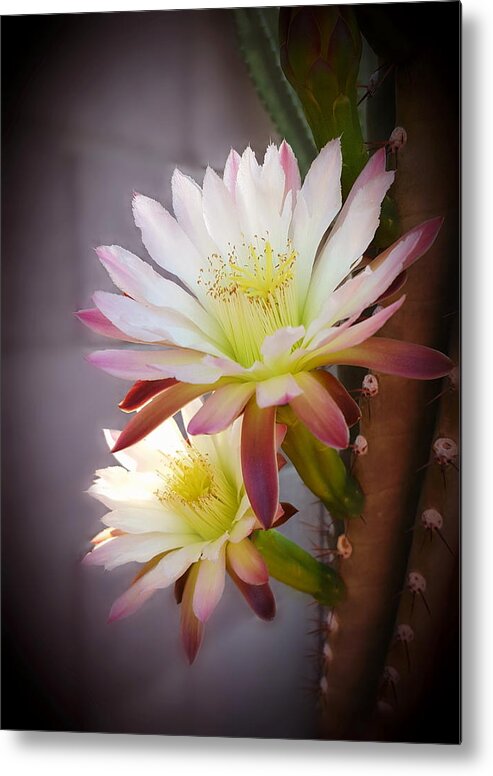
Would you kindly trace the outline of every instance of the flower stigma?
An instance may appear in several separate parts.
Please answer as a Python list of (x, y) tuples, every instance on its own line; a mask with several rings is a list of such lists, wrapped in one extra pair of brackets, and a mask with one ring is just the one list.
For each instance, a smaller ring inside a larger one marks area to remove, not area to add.
[(163, 481), (164, 485), (156, 494), (163, 506), (178, 513), (187, 520), (191, 529), (205, 540), (218, 538), (231, 529), (236, 513), (239, 501), (236, 489), (219, 467), (212, 465), (207, 456), (191, 446), (187, 451), (169, 455), (163, 455), (165, 462), (163, 469), (158, 472)]
[(295, 289), (295, 267), (297, 254), (289, 242), (285, 252), (276, 254), (268, 240), (257, 238), (257, 245), (244, 243), (239, 254), (233, 246), (226, 262), (219, 254), (213, 254), (208, 261), (209, 267), (199, 280), (204, 285), (215, 316), (223, 330), (230, 348), (230, 356), (247, 369), (261, 359), (261, 346), (265, 337), (284, 327), (299, 325), (299, 315)]

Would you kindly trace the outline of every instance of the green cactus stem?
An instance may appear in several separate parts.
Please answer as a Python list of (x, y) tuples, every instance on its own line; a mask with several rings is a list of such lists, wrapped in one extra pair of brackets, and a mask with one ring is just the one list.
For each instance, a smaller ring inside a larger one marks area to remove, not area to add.
[(281, 68), (279, 56), (278, 25), (278, 8), (238, 8), (233, 11), (241, 52), (249, 71), (250, 76), (260, 97), (280, 135), (290, 143), (297, 157), (300, 167), (301, 175), (305, 174), (316, 155), (316, 150), (312, 135), (297, 96), (288, 82)]

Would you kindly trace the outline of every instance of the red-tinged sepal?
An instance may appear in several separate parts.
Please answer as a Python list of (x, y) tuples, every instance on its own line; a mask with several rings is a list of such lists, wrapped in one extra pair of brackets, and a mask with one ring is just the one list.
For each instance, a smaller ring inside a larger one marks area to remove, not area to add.
[(288, 502), (281, 502), (279, 506), (278, 514), (277, 514), (273, 525), (277, 528), (287, 522), (293, 516), (298, 513), (298, 509)]
[(261, 619), (267, 621), (274, 619), (276, 612), (275, 598), (268, 583), (260, 585), (250, 585), (239, 578), (228, 563), (227, 570), (230, 576), (252, 610)]
[(198, 564), (195, 564), (191, 569), (184, 586), (182, 597), (180, 615), (180, 633), (183, 646), (188, 660), (191, 665), (194, 662), (203, 640), (204, 632), (204, 625), (196, 616), (193, 610), (193, 598), (198, 570)]
[(352, 426), (360, 420), (361, 416), (361, 411), (359, 406), (351, 396), (339, 380), (332, 374), (323, 370), (320, 370), (313, 373), (313, 375), (323, 386), (331, 396), (336, 403), (343, 414), (348, 427)]
[(331, 362), (343, 365), (351, 365), (365, 367), (381, 373), (423, 380), (440, 378), (448, 375), (454, 366), (451, 360), (444, 354), (426, 346), (380, 337), (373, 337), (353, 347), (330, 354)]
[(241, 441), (241, 458), (243, 478), (250, 503), (258, 519), (265, 528), (269, 528), (273, 522), (278, 508), (279, 492), (278, 474), (276, 450), (276, 407), (259, 408), (254, 395), (247, 404), (244, 412)]
[(147, 403), (127, 425), (120, 435), (117, 442), (112, 451), (114, 453), (122, 450), (138, 442), (151, 432), (156, 427), (175, 414), (186, 404), (210, 390), (212, 385), (202, 385), (178, 383), (163, 391)]
[(145, 404), (161, 392), (174, 385), (178, 382), (175, 378), (167, 378), (156, 380), (138, 380), (127, 393), (123, 400), (118, 405), (121, 410), (125, 412), (131, 412), (141, 408)]
[(246, 538), (237, 543), (230, 542), (227, 546), (227, 555), (228, 567), (232, 568), (238, 577), (248, 584), (255, 585), (265, 584), (269, 577), (267, 568), (264, 559), (248, 538)]
[(349, 430), (344, 414), (335, 400), (315, 373), (303, 372), (297, 375), (297, 379), (303, 389), (303, 394), (293, 399), (290, 404), (296, 415), (318, 439), (325, 444), (338, 449), (346, 448), (349, 443)]

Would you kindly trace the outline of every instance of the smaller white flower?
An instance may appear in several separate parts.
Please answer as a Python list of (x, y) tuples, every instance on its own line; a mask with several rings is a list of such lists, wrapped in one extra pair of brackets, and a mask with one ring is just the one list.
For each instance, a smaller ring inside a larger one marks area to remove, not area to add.
[[(159, 589), (175, 584), (175, 591), (181, 606), (181, 636), (190, 663), (194, 660), (203, 636), (203, 626), (220, 600), (224, 588), (226, 569), (257, 614), (264, 619), (271, 619), (275, 612), (275, 603), (268, 583), (268, 571), (263, 558), (248, 537), (259, 525), (246, 494), (241, 471), (239, 438), (241, 418), (219, 435), (184, 437), (174, 419), (170, 418), (140, 442), (114, 456), (121, 465), (96, 471), (96, 480), (88, 492), (111, 510), (101, 519), (106, 528), (93, 539), (94, 547), (84, 560), (90, 565), (102, 565), (109, 570), (126, 563), (137, 562), (143, 564), (130, 587), (114, 604), (110, 613), (110, 620), (120, 619), (133, 613)], [(195, 400), (182, 410), (182, 418), (185, 425), (201, 406), (200, 400)], [(118, 439), (119, 432), (104, 431), (110, 450)], [(278, 517), (283, 513), (279, 506)]]

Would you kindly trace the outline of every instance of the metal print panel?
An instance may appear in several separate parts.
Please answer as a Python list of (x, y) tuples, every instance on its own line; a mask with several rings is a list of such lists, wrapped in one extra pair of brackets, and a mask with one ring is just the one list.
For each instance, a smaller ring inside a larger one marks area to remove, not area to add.
[(459, 580), (459, 374), (459, 83), (460, 6), (457, 1), (7, 17), (3, 18), (3, 511), (3, 728), (177, 735), (460, 743)]

